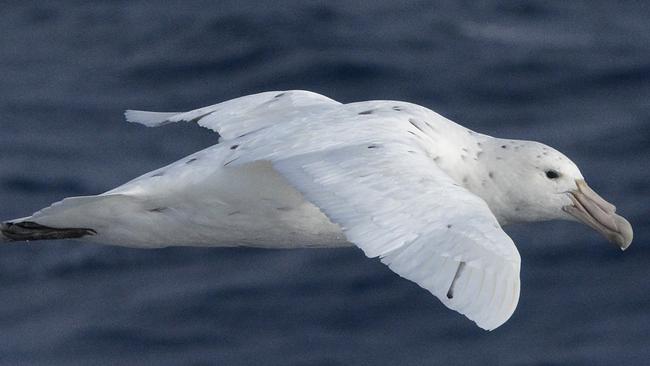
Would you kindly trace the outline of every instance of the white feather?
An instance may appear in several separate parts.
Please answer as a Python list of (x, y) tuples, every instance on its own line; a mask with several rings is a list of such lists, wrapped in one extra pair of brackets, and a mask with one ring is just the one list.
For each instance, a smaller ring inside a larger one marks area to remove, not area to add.
[[(403, 102), (377, 101), (342, 104), (310, 91), (263, 92), (187, 112), (161, 113), (129, 110), (125, 114), (127, 120), (152, 127), (179, 121), (195, 122), (220, 134), (223, 139), (221, 143), (133, 180), (102, 195), (67, 199), (26, 219), (54, 226), (94, 228), (98, 233), (92, 240), (132, 246), (201, 245), (213, 246), (242, 245), (273, 247), (327, 246), (356, 244), (368, 257), (378, 257), (396, 273), (419, 284), (434, 295), (446, 306), (462, 313), (485, 329), (494, 329), (510, 317), (518, 302), (520, 257), (512, 241), (501, 229), (495, 216), (484, 200), (459, 184), (462, 175), (474, 173), (465, 156), (483, 138), (423, 107)], [(453, 298), (446, 297), (453, 282)], [(461, 262), (464, 268), (454, 280)]]

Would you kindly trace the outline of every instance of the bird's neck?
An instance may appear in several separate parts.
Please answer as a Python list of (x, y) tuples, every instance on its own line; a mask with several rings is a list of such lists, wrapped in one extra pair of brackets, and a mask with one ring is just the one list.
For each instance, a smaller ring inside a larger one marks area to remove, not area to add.
[(515, 140), (506, 140), (475, 133), (468, 133), (467, 136), (462, 136), (462, 141), (455, 141), (451, 144), (438, 149), (438, 166), (460, 185), (483, 199), (487, 204), (499, 222), (503, 225), (517, 221), (517, 215), (511, 201), (511, 183), (514, 178), (509, 174), (508, 161), (513, 152), (509, 150)]

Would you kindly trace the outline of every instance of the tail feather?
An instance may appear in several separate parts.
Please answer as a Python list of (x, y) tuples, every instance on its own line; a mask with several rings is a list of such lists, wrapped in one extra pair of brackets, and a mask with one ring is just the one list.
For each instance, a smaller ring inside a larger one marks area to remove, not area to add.
[(108, 225), (120, 219), (124, 212), (140, 212), (135, 208), (140, 206), (136, 199), (121, 194), (109, 195), (70, 197), (55, 203), (29, 216), (0, 223), (0, 242), (42, 240), (71, 239), (97, 235), (101, 231), (105, 231)]
[(85, 228), (54, 228), (38, 224), (34, 222), (26, 221), (16, 223), (8, 222), (0, 224), (0, 241), (28, 241), (43, 240), (66, 239), (80, 238), (85, 236), (97, 234), (94, 230)]

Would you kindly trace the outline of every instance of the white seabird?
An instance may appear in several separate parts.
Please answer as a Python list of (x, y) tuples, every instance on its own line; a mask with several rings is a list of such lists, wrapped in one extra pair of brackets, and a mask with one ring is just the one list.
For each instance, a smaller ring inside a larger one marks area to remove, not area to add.
[(395, 272), (427, 289), (448, 307), (463, 314), (484, 329), (495, 329), (510, 317), (518, 302), (520, 287), (520, 257), (516, 247), (500, 226), (515, 222), (559, 219), (583, 221), (624, 250), (633, 241), (631, 224), (615, 213), (615, 208), (588, 187), (576, 165), (561, 153), (538, 142), (500, 139), (473, 132), (421, 106), (398, 101), (371, 101), (343, 104), (309, 91), (288, 91), (254, 94), (183, 113), (126, 111), (126, 120), (152, 127), (182, 121), (193, 122), (219, 133), (221, 142), (97, 196), (69, 197), (28, 217), (2, 223), (0, 241), (77, 238), (109, 244), (147, 248), (170, 246), (251, 246), (269, 248), (326, 247), (357, 245), (370, 257), (378, 257)]

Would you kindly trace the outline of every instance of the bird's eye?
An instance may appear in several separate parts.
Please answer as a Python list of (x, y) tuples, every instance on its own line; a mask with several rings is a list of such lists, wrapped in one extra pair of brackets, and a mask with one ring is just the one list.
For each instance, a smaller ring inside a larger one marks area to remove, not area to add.
[(544, 173), (546, 173), (546, 177), (550, 179), (555, 179), (559, 178), (560, 175), (557, 171), (553, 170), (548, 170)]

